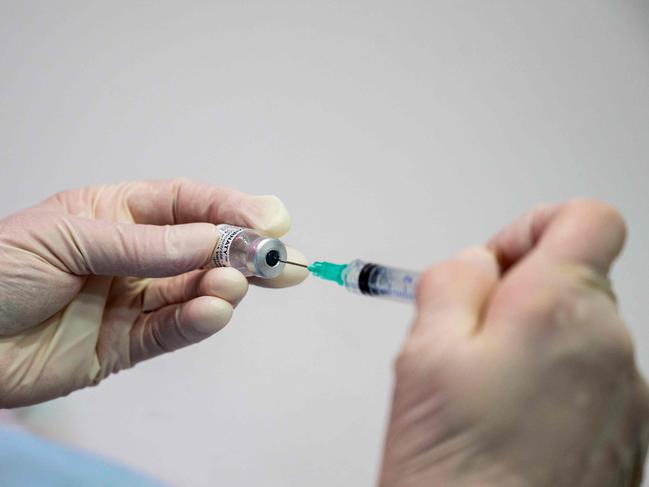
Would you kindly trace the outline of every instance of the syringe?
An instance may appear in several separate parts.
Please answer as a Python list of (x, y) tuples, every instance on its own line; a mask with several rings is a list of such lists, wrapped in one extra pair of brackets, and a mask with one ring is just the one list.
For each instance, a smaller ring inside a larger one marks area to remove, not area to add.
[(224, 224), (216, 225), (219, 236), (208, 265), (212, 267), (232, 267), (240, 271), (246, 276), (255, 276), (269, 279), (278, 277), (282, 273), (285, 263), (306, 268), (315, 276), (325, 280), (336, 282), (351, 292), (372, 296), (405, 301), (413, 301), (418, 273), (370, 263), (357, 259), (347, 264), (336, 264), (324, 261), (318, 261), (308, 266), (287, 260), (286, 246), (279, 240), (263, 236), (251, 229)]
[(374, 264), (357, 259), (347, 264), (335, 264), (324, 261), (315, 262), (308, 266), (308, 270), (315, 276), (325, 280), (333, 281), (343, 286), (350, 292), (403, 301), (414, 301), (416, 283), (420, 273)]

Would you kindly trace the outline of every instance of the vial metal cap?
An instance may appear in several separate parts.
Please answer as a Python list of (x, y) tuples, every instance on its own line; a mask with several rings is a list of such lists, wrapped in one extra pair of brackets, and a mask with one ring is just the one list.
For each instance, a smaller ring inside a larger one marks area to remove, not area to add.
[(266, 237), (261, 237), (253, 241), (248, 249), (246, 263), (247, 268), (253, 274), (265, 278), (274, 278), (279, 276), (283, 271), (285, 264), (283, 261), (287, 259), (287, 253), (285, 245), (277, 239)]

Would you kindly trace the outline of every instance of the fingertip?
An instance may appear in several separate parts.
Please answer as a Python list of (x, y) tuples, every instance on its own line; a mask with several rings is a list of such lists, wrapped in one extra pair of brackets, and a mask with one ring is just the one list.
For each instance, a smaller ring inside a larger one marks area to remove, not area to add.
[(456, 259), (464, 263), (485, 266), (490, 270), (499, 269), (498, 260), (495, 251), (487, 246), (474, 246), (466, 249), (458, 254), (455, 259)]
[(225, 267), (211, 269), (205, 274), (201, 282), (199, 290), (200, 294), (222, 298), (229, 302), (235, 306), (244, 298), (248, 290), (249, 285), (248, 281), (241, 272), (233, 268)]
[(419, 278), (415, 292), (418, 308), (443, 305), (454, 305), (458, 303), (467, 302), (467, 297), (484, 294), (483, 289), (489, 289), (496, 281), (500, 275), (499, 266), (495, 254), (487, 248), (482, 246), (477, 246), (466, 249), (452, 258), (426, 269)]
[[(281, 288), (294, 286), (304, 281), (309, 276), (309, 271), (303, 267), (290, 264), (286, 264), (281, 275), (276, 278), (270, 279), (254, 278), (250, 278), (250, 282), (258, 286), (272, 288)], [(293, 247), (287, 246), (287, 260), (304, 266), (308, 265), (308, 261), (302, 253)]]
[(210, 296), (201, 296), (190, 301), (184, 304), (181, 309), (179, 318), (179, 322), (186, 332), (190, 332), (192, 336), (189, 338), (195, 341), (199, 341), (221, 330), (231, 319), (233, 312), (233, 306), (228, 302), (221, 298)]
[(446, 274), (441, 272), (440, 264), (425, 268), (417, 281), (415, 289), (415, 300), (418, 308), (422, 306), (432, 297), (435, 296), (437, 289), (444, 286), (444, 279), (446, 278)]
[(560, 211), (561, 205), (557, 204), (539, 204), (524, 214), (518, 217), (514, 222), (498, 231), (487, 243), (487, 247), (493, 251), (503, 272), (512, 267), (535, 247), (549, 224)]
[(624, 246), (627, 235), (627, 225), (623, 216), (617, 208), (605, 202), (590, 198), (576, 198), (566, 203), (566, 221), (570, 220), (571, 224), (565, 223), (566, 228), (575, 233), (579, 232), (583, 240), (592, 242), (587, 249), (581, 251), (581, 255), (574, 255), (583, 259), (585, 255), (595, 269), (606, 274), (614, 260), (618, 257)]
[(288, 211), (285, 205), (277, 196), (271, 195), (266, 195), (262, 196), (257, 196), (253, 197), (253, 213), (252, 217), (254, 228), (263, 234), (273, 237), (280, 237), (287, 233), (291, 225), (291, 219)]

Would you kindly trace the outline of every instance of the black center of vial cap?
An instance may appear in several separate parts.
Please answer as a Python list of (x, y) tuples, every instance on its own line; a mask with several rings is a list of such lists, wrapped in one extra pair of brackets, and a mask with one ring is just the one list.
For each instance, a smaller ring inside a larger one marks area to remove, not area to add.
[(274, 267), (279, 263), (280, 259), (280, 255), (278, 251), (276, 250), (272, 250), (267, 253), (266, 258), (266, 262), (270, 267)]

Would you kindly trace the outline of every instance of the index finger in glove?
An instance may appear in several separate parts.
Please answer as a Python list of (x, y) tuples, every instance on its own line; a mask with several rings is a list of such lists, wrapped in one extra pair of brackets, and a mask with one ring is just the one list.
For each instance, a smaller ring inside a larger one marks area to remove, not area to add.
[(244, 193), (233, 189), (210, 185), (179, 178), (171, 180), (157, 181), (138, 181), (62, 192), (48, 201), (54, 201), (65, 208), (68, 212), (89, 217), (122, 221), (123, 215), (127, 215), (134, 223), (160, 225), (169, 225), (187, 223), (227, 223), (254, 229), (268, 236), (279, 237), (288, 232), (291, 222), (288, 211), (280, 199), (271, 195), (257, 196)]

